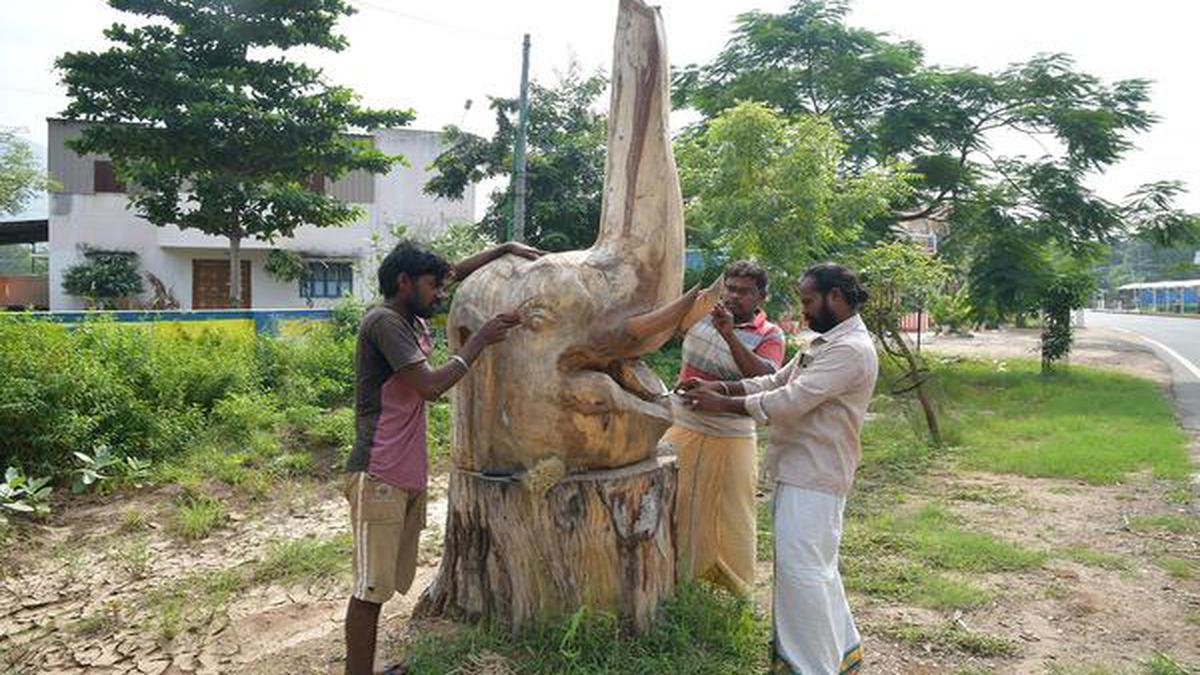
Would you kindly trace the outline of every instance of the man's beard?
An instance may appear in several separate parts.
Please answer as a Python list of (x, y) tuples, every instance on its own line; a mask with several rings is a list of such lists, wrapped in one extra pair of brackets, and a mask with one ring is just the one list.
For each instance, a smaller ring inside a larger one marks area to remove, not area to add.
[(441, 309), (441, 303), (436, 301), (428, 305), (422, 305), (413, 298), (406, 303), (406, 307), (411, 315), (419, 317), (423, 319), (428, 319), (437, 315)]
[(823, 296), (820, 310), (816, 316), (812, 316), (806, 315), (807, 324), (810, 329), (818, 333), (826, 333), (838, 324), (836, 317), (828, 305), (827, 297)]

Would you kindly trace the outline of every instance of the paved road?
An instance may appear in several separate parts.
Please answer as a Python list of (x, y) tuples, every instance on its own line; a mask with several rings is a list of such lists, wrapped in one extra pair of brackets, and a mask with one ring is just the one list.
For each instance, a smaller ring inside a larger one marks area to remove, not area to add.
[(1200, 319), (1102, 313), (1088, 311), (1085, 318), (1085, 325), (1091, 327), (1117, 329), (1134, 333), (1143, 338), (1171, 367), (1174, 381), (1173, 387), (1181, 422), (1184, 427), (1200, 431)]

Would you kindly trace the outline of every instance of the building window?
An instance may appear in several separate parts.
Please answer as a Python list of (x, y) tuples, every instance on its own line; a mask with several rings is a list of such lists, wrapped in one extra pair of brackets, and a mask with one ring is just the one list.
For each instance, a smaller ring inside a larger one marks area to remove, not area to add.
[(353, 272), (351, 263), (347, 262), (321, 261), (306, 262), (306, 271), (300, 282), (300, 296), (306, 298), (339, 298), (352, 293), (353, 288), (352, 284)]
[(112, 162), (107, 160), (96, 160), (94, 163), (94, 191), (100, 193), (126, 193), (126, 186), (117, 180), (113, 167)]
[(311, 192), (318, 194), (325, 194), (325, 178), (323, 175), (315, 174), (307, 177), (304, 183), (304, 187)]

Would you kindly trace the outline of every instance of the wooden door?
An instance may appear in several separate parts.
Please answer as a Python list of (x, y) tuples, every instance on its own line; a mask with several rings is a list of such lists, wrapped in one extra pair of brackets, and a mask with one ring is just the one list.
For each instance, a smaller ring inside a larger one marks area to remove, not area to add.
[[(193, 259), (192, 293), (192, 309), (217, 309), (230, 307), (230, 264), (228, 260), (219, 260)], [(241, 260), (241, 308), (251, 308), (250, 260)]]

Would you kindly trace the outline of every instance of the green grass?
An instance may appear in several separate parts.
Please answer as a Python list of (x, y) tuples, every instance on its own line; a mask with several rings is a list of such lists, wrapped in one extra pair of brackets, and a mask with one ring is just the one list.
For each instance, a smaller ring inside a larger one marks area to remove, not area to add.
[(206, 538), (226, 521), (226, 513), (224, 505), (219, 499), (206, 495), (186, 497), (176, 504), (175, 509), (170, 521), (171, 530), (180, 538), (189, 541), (196, 541)]
[(878, 393), (871, 404), (872, 420), (865, 425), (862, 437), (863, 458), (855, 478), (855, 492), (857, 497), (869, 497), (880, 491), (891, 491), (910, 484), (928, 471), (943, 453), (924, 440), (926, 432), (915, 424), (912, 418), (914, 412), (912, 402)]
[(110, 634), (123, 625), (121, 614), (121, 607), (119, 602), (110, 600), (102, 607), (69, 625), (69, 629), (78, 635), (85, 637), (96, 637)]
[(961, 415), (959, 428), (964, 448), (959, 455), (962, 465), (972, 469), (1039, 477), (1076, 478), (1095, 484), (1112, 484), (1137, 471), (1150, 470), (1156, 478), (1181, 479), (1190, 473), (1185, 434), (1177, 427), (1169, 405), (1153, 382), (1121, 374), (1077, 366), (1049, 377), (1040, 375), (1036, 361), (1011, 359), (1002, 373), (991, 363), (972, 361), (936, 368), (938, 381)]
[(150, 528), (150, 516), (146, 511), (136, 507), (130, 507), (124, 511), (119, 531), (124, 532), (139, 532)]
[(1194, 675), (1197, 670), (1185, 666), (1177, 662), (1166, 654), (1159, 652), (1155, 652), (1146, 666), (1145, 671), (1147, 675)]
[(234, 596), (250, 586), (251, 572), (244, 566), (210, 570), (189, 574), (152, 590), (144, 598), (143, 607), (149, 611), (152, 622), (160, 638), (168, 641), (185, 632), (204, 628), (215, 618), (224, 613), (229, 602)]
[(946, 493), (945, 498), (952, 501), (957, 501), (995, 505), (1020, 503), (1020, 494), (1004, 487), (985, 485), (960, 485), (952, 488)]
[(1122, 671), (1116, 667), (1100, 664), (1083, 664), (1061, 665), (1050, 665), (1048, 671), (1048, 675), (1121, 675)]
[(1160, 531), (1175, 534), (1191, 534), (1200, 533), (1200, 518), (1186, 515), (1168, 514), (1157, 514), (1159, 515), (1137, 516), (1129, 519), (1129, 527), (1133, 532), (1146, 533)]
[(1174, 483), (1168, 491), (1165, 498), (1167, 502), (1173, 504), (1181, 506), (1187, 506), (1193, 503), (1196, 499), (1196, 494), (1189, 480), (1181, 480)]
[[(767, 625), (754, 617), (749, 604), (703, 585), (681, 587), (676, 597), (666, 602), (657, 621), (645, 635), (631, 636), (612, 615), (584, 609), (560, 621), (524, 630), (515, 636), (500, 628), (457, 627), (449, 631), (428, 631), (409, 648), (404, 661), (413, 675), (459, 672), (454, 669), (469, 666), (468, 672), (481, 672), (566, 675), (603, 672), (611, 675), (678, 672), (698, 675), (765, 672), (767, 656)], [(494, 670), (482, 669), (489, 662)]]
[(1020, 571), (1039, 567), (1047, 557), (1046, 553), (1030, 550), (992, 535), (963, 529), (963, 520), (937, 503), (928, 503), (914, 510), (876, 514), (848, 529), (842, 546), (846, 556), (857, 554), (863, 558), (886, 553), (905, 556), (916, 562), (933, 568), (966, 572), (987, 572)]
[(275, 542), (270, 545), (264, 558), (258, 565), (254, 573), (254, 580), (259, 583), (275, 583), (286, 584), (330, 578), (348, 570), (352, 552), (351, 538), (347, 532), (325, 541), (309, 537)]
[(1155, 563), (1173, 578), (1185, 580), (1195, 578), (1200, 571), (1200, 564), (1192, 560), (1168, 556), (1157, 559)]
[(1056, 553), (1060, 557), (1074, 561), (1088, 566), (1117, 571), (1128, 571), (1132, 569), (1131, 561), (1123, 556), (1105, 553), (1082, 547), (1069, 547)]
[(153, 552), (150, 548), (148, 540), (142, 536), (124, 542), (113, 549), (113, 554), (120, 568), (133, 579), (143, 579), (151, 569), (154, 558)]
[(990, 535), (964, 529), (962, 521), (940, 505), (931, 503), (912, 509), (891, 509), (848, 521), (842, 544), (841, 560), (845, 582), (849, 589), (877, 597), (908, 602), (935, 610), (970, 609), (989, 603), (994, 594), (970, 582), (969, 574), (987, 572), (1021, 571), (1041, 566), (1048, 555)]
[(759, 560), (773, 560), (773, 543), (774, 539), (772, 525), (771, 503), (769, 499), (760, 499), (756, 506), (757, 523), (756, 530), (756, 555)]
[(941, 611), (978, 608), (987, 604), (994, 598), (993, 594), (972, 584), (968, 581), (938, 574), (925, 574), (920, 577), (920, 581), (916, 586), (911, 597), (912, 602), (919, 606)]
[(1000, 657), (1013, 656), (1019, 652), (1019, 646), (1014, 641), (1004, 638), (966, 629), (953, 621), (937, 625), (899, 624), (891, 624), (875, 627), (873, 633), (925, 649), (938, 652), (955, 652), (978, 657)]

